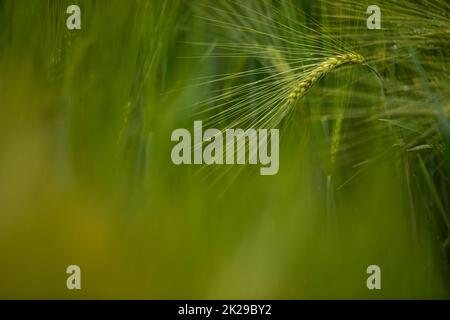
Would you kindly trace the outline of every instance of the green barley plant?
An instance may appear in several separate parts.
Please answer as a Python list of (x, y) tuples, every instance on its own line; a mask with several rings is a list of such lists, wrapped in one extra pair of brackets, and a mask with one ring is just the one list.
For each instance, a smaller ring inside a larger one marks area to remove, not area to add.
[[(305, 18), (299, 10), (288, 3), (283, 3), (284, 8), (279, 8), (267, 1), (251, 2), (243, 5), (233, 1), (228, 1), (216, 8), (205, 4), (201, 9), (210, 12), (208, 16), (203, 16), (200, 9), (199, 18), (204, 20), (206, 24), (225, 32), (223, 43), (214, 43), (215, 51), (208, 56), (212, 58), (221, 58), (246, 59), (257, 65), (257, 68), (251, 69), (236, 73), (213, 76), (214, 80), (207, 80), (203, 84), (222, 82), (227, 86), (227, 90), (202, 102), (207, 107), (201, 110), (202, 113), (213, 113), (207, 120), (211, 124), (232, 119), (240, 119), (235, 122), (231, 122), (231, 126), (260, 127), (275, 127), (293, 110), (292, 105), (317, 82), (335, 69), (353, 64), (368, 65), (364, 57), (354, 52), (340, 40), (332, 37), (328, 32), (319, 26), (316, 30), (298, 22)], [(285, 16), (285, 11), (294, 12), (298, 17)]]
[[(214, 83), (217, 93), (199, 104), (200, 112), (210, 126), (286, 128), (298, 122), (306, 133), (323, 144), (319, 151), (329, 195), (326, 207), (335, 207), (336, 194), (342, 194), (366, 174), (389, 159), (395, 163), (405, 184), (406, 202), (410, 216), (408, 224), (414, 239), (410, 246), (419, 248), (420, 235), (429, 230), (437, 237), (437, 247), (444, 262), (449, 256), (449, 246), (448, 151), (448, 76), (449, 5), (444, 1), (381, 1), (383, 30), (375, 31), (366, 28), (366, 4), (343, 1), (322, 1), (306, 10), (288, 1), (250, 1), (243, 4), (236, 1), (227, 1), (218, 6), (210, 6), (208, 2), (199, 10), (199, 16), (209, 27), (217, 29), (219, 36), (213, 43), (214, 50), (208, 56), (213, 59), (240, 61), (241, 70), (214, 76), (201, 84), (207, 86)], [(366, 71), (346, 68), (340, 73), (341, 66), (367, 66)], [(424, 220), (429, 219), (429, 214), (433, 214), (432, 223), (426, 227), (422, 226)], [(205, 46), (209, 43), (194, 43)]]

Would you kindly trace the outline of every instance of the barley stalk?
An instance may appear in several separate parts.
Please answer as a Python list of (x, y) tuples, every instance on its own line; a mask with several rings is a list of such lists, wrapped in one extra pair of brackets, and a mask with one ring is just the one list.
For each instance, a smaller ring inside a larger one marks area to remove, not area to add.
[(320, 64), (310, 72), (307, 75), (299, 84), (295, 86), (294, 90), (289, 94), (288, 100), (291, 104), (295, 102), (300, 98), (319, 80), (326, 75), (336, 69), (342, 66), (350, 64), (356, 64), (365, 65), (366, 63), (365, 59), (361, 55), (353, 53), (344, 54), (329, 58)]

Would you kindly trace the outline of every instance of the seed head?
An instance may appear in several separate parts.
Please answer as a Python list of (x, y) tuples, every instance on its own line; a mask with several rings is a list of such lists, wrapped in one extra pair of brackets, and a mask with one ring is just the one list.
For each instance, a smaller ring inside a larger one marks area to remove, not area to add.
[(296, 85), (294, 89), (290, 94), (288, 98), (289, 103), (294, 103), (308, 91), (316, 82), (329, 73), (334, 70), (344, 65), (353, 64), (366, 64), (365, 59), (361, 55), (354, 53), (348, 53), (329, 58), (321, 63), (315, 68), (310, 72), (307, 75), (300, 83)]

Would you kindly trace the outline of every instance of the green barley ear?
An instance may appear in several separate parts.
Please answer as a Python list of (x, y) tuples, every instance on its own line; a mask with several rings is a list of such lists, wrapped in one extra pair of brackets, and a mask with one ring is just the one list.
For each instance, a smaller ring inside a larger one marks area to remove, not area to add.
[(268, 46), (266, 49), (267, 54), (270, 60), (270, 62), (274, 69), (279, 75), (283, 77), (288, 81), (293, 81), (294, 77), (291, 67), (289, 65), (286, 61), (281, 52), (272, 46)]
[[(316, 24), (318, 28), (311, 28), (307, 22), (316, 23), (294, 5), (285, 7), (279, 7), (268, 2), (258, 1), (244, 4), (232, 1), (224, 2), (218, 6), (211, 6), (206, 2), (199, 11), (199, 18), (209, 27), (214, 28), (219, 36), (213, 50), (208, 53), (208, 58), (220, 59), (222, 65), (226, 65), (226, 59), (230, 59), (230, 66), (234, 66), (233, 60), (245, 61), (248, 68), (234, 72), (218, 73), (204, 77), (200, 85), (211, 86), (215, 89), (222, 87), (222, 91), (197, 103), (198, 115), (202, 117), (206, 125), (213, 127), (277, 128), (288, 122), (295, 113), (295, 103), (307, 93), (319, 80), (335, 70), (348, 65), (362, 65), (379, 74), (368, 64), (378, 60), (356, 53), (343, 37), (333, 36), (327, 27)], [(199, 43), (195, 45), (207, 46), (211, 43)], [(292, 15), (285, 15), (290, 11)]]
[(299, 98), (303, 97), (306, 92), (313, 87), (315, 83), (328, 74), (334, 70), (339, 68), (345, 65), (355, 64), (360, 65), (365, 65), (366, 63), (365, 59), (361, 55), (354, 53), (348, 53), (329, 58), (320, 64), (310, 72), (306, 76), (301, 82), (297, 84), (293, 90), (289, 95), (288, 99), (290, 103), (295, 103)]

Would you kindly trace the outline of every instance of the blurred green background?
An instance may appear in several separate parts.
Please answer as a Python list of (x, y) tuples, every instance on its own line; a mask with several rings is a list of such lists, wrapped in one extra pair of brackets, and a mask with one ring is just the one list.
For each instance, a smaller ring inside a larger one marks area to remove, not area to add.
[[(249, 69), (254, 58), (211, 59), (207, 56), (221, 40), (221, 32), (201, 22), (197, 15), (208, 15), (207, 1), (84, 0), (0, 0), (0, 298), (83, 298), (166, 299), (229, 298), (312, 299), (450, 298), (447, 219), (449, 215), (448, 154), (445, 137), (448, 116), (377, 121), (389, 110), (402, 107), (448, 106), (449, 22), (443, 19), (443, 33), (433, 40), (401, 36), (407, 26), (399, 25), (375, 36), (363, 28), (362, 45), (353, 48), (369, 55), (386, 80), (386, 99), (380, 96), (380, 83), (363, 70), (332, 75), (312, 89), (305, 102), (318, 108), (296, 113), (282, 131), (279, 175), (261, 177), (256, 167), (226, 167), (214, 169), (172, 165), (170, 133), (177, 128), (190, 128), (198, 116), (195, 104), (227, 86), (219, 84), (199, 85), (203, 76)], [(349, 17), (327, 1), (287, 1), (329, 26), (341, 16), (343, 27), (333, 30), (348, 38), (356, 36), (356, 26), (345, 22)], [(342, 101), (348, 101), (343, 141), (337, 154), (329, 154), (336, 112), (342, 112)], [(82, 271), (82, 291), (71, 291), (66, 289), (66, 266), (78, 264)], [(66, 30), (66, 7), (78, 3), (82, 13), (82, 30)], [(382, 269), (382, 290), (368, 291), (366, 268), (374, 263)], [(394, 44), (408, 55), (386, 58)], [(406, 145), (415, 139), (427, 140), (407, 147), (432, 146), (408, 153)], [(420, 132), (437, 127), (432, 135), (411, 135), (411, 124)], [(373, 110), (354, 121), (357, 111), (372, 106)], [(364, 2), (353, 10), (361, 10), (361, 22), (366, 19)], [(356, 164), (371, 159), (361, 175)], [(435, 0), (432, 7), (448, 9), (448, 4)], [(386, 18), (396, 7), (390, 2), (386, 2)], [(282, 9), (285, 1), (264, 1)], [(395, 90), (410, 84), (409, 94)], [(415, 20), (406, 18), (398, 21), (421, 23), (421, 16)], [(413, 87), (420, 81), (430, 83), (430, 87)], [(429, 95), (439, 102), (429, 102)]]

